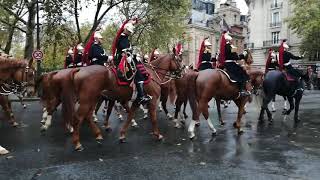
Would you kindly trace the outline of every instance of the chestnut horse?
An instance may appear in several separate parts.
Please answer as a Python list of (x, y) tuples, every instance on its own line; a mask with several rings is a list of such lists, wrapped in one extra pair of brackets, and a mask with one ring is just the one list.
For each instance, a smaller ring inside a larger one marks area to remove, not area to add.
[[(93, 121), (92, 114), (103, 89), (105, 96), (114, 100), (118, 100), (124, 106), (128, 113), (127, 121), (125, 123), (120, 132), (120, 141), (124, 143), (126, 132), (133, 118), (135, 111), (139, 106), (135, 100), (130, 108), (124, 105), (131, 99), (134, 90), (128, 86), (120, 86), (117, 84), (117, 80), (111, 69), (101, 66), (89, 66), (75, 74), (74, 81), (77, 94), (76, 94), (79, 99), (79, 107), (74, 117), (73, 124), (74, 129), (73, 138), (73, 142), (75, 146), (75, 150), (79, 151), (83, 150), (80, 140), (79, 134), (81, 125), (84, 120), (88, 120), (90, 126), (95, 136), (98, 143), (101, 143), (103, 138), (100, 130)], [(156, 106), (161, 90), (160, 85), (168, 72), (174, 72), (178, 73), (182, 70), (181, 63), (181, 58), (176, 54), (174, 49), (174, 54), (163, 55), (149, 65), (145, 66), (151, 77), (151, 82), (145, 85), (145, 90), (148, 95), (152, 96), (152, 100), (148, 103), (148, 107), (153, 127), (153, 134), (159, 139), (163, 138), (159, 131), (156, 116)]]
[[(235, 128), (237, 128), (239, 136), (243, 131), (241, 128), (241, 119), (244, 112), (244, 107), (246, 103), (251, 97), (241, 97), (239, 94), (239, 90), (236, 84), (231, 82), (228, 78), (221, 70), (213, 69), (208, 69), (194, 74), (191, 79), (193, 83), (193, 90), (190, 90), (189, 99), (191, 107), (193, 111), (193, 119), (190, 124), (188, 130), (190, 139), (193, 139), (195, 136), (194, 130), (196, 123), (199, 119), (199, 118), (202, 113), (205, 119), (206, 119), (210, 129), (212, 130), (212, 135), (216, 134), (216, 130), (213, 125), (208, 112), (208, 102), (213, 98), (220, 100), (233, 100), (238, 107), (238, 114), (237, 119), (233, 124)], [(253, 81), (256, 79), (250, 79)], [(220, 122), (224, 122), (221, 119)]]
[(10, 102), (7, 95), (15, 93), (15, 91), (26, 91), (28, 96), (34, 95), (35, 91), (34, 85), (35, 83), (35, 70), (32, 65), (32, 60), (28, 61), (24, 60), (9, 59), (4, 57), (0, 57), (0, 104), (3, 108), (8, 118), (10, 123), (15, 127), (19, 124), (16, 122), (12, 111)]
[[(65, 69), (51, 72), (41, 75), (36, 84), (36, 89), (39, 91), (40, 99), (44, 108), (42, 119), (41, 124), (42, 122), (41, 131), (46, 131), (51, 124), (52, 117), (53, 113), (62, 102), (62, 111), (64, 119), (64, 126), (66, 130), (67, 128), (70, 132), (74, 131), (72, 129), (70, 120), (72, 119), (72, 109), (68, 109), (73, 107), (75, 103), (75, 98), (69, 95), (69, 91), (73, 91), (73, 77), (75, 72), (79, 71), (79, 67), (74, 69)], [(69, 100), (62, 100), (65, 98), (72, 98)], [(65, 104), (68, 102), (70, 104)]]

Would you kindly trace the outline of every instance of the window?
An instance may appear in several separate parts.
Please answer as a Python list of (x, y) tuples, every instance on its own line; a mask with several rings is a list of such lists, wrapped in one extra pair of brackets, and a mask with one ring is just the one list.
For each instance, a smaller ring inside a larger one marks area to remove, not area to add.
[(234, 15), (234, 22), (236, 25), (237, 21), (237, 15)]
[(279, 38), (280, 32), (272, 32), (272, 44), (278, 44), (279, 42)]
[(272, 23), (275, 24), (280, 22), (280, 13), (278, 12), (274, 12), (272, 15)]

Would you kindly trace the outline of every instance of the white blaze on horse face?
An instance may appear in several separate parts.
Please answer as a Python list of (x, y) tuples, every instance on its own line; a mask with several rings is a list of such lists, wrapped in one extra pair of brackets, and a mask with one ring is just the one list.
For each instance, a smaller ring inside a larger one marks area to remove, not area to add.
[(207, 120), (209, 128), (212, 130), (212, 133), (216, 133), (216, 130), (213, 124), (212, 123), (211, 119), (209, 117)]
[(189, 137), (192, 138), (195, 136), (194, 131), (196, 122), (197, 121), (191, 120), (188, 130), (189, 133)]

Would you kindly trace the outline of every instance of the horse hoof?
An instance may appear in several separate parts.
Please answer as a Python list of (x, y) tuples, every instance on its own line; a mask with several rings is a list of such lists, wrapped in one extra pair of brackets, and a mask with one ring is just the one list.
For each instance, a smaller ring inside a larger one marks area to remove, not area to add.
[(234, 129), (235, 128), (237, 128), (237, 125), (235, 121), (233, 124)]
[(294, 118), (295, 123), (297, 123), (301, 121), (299, 118)]
[(238, 130), (238, 135), (241, 135), (245, 132), (241, 129)]
[(28, 107), (25, 105), (23, 105), (23, 109), (26, 109)]
[(188, 117), (188, 115), (184, 115), (184, 118), (187, 119)]
[(12, 125), (12, 127), (17, 127), (19, 124), (17, 122), (13, 122)]
[(211, 134), (213, 137), (217, 135), (217, 132), (212, 132), (212, 134)]
[(246, 114), (248, 112), (245, 110), (244, 109), (243, 114)]
[(226, 125), (225, 124), (225, 122), (223, 121), (219, 124), (222, 126)]
[(103, 139), (96, 139), (97, 144), (100, 146), (102, 146), (103, 143)]
[(43, 126), (40, 127), (40, 131), (43, 132), (45, 132), (47, 129), (47, 127), (43, 125)]
[(124, 137), (122, 138), (120, 138), (119, 141), (121, 143), (126, 143), (126, 138)]
[(159, 133), (157, 140), (159, 141), (163, 140), (164, 137), (160, 134)]
[(75, 151), (80, 152), (84, 150), (83, 146), (82, 145), (78, 145), (75, 149)]
[(200, 122), (196, 122), (195, 126), (198, 127), (200, 126)]
[(192, 141), (195, 139), (195, 135), (191, 136), (188, 138)]
[(112, 130), (112, 128), (110, 127), (106, 127), (105, 130), (107, 132), (111, 132)]

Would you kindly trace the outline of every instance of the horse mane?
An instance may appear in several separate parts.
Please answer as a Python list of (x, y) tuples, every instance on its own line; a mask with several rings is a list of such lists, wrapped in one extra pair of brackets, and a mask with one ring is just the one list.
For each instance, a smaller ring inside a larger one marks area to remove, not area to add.
[(172, 54), (164, 54), (166, 55), (162, 55), (155, 60), (149, 63), (154, 66), (158, 66), (161, 62), (162, 60), (168, 56), (174, 55)]
[(25, 60), (15, 59), (10, 59), (3, 57), (0, 56), (0, 68), (1, 70), (5, 69), (22, 68), (26, 67), (28, 64), (29, 63)]

